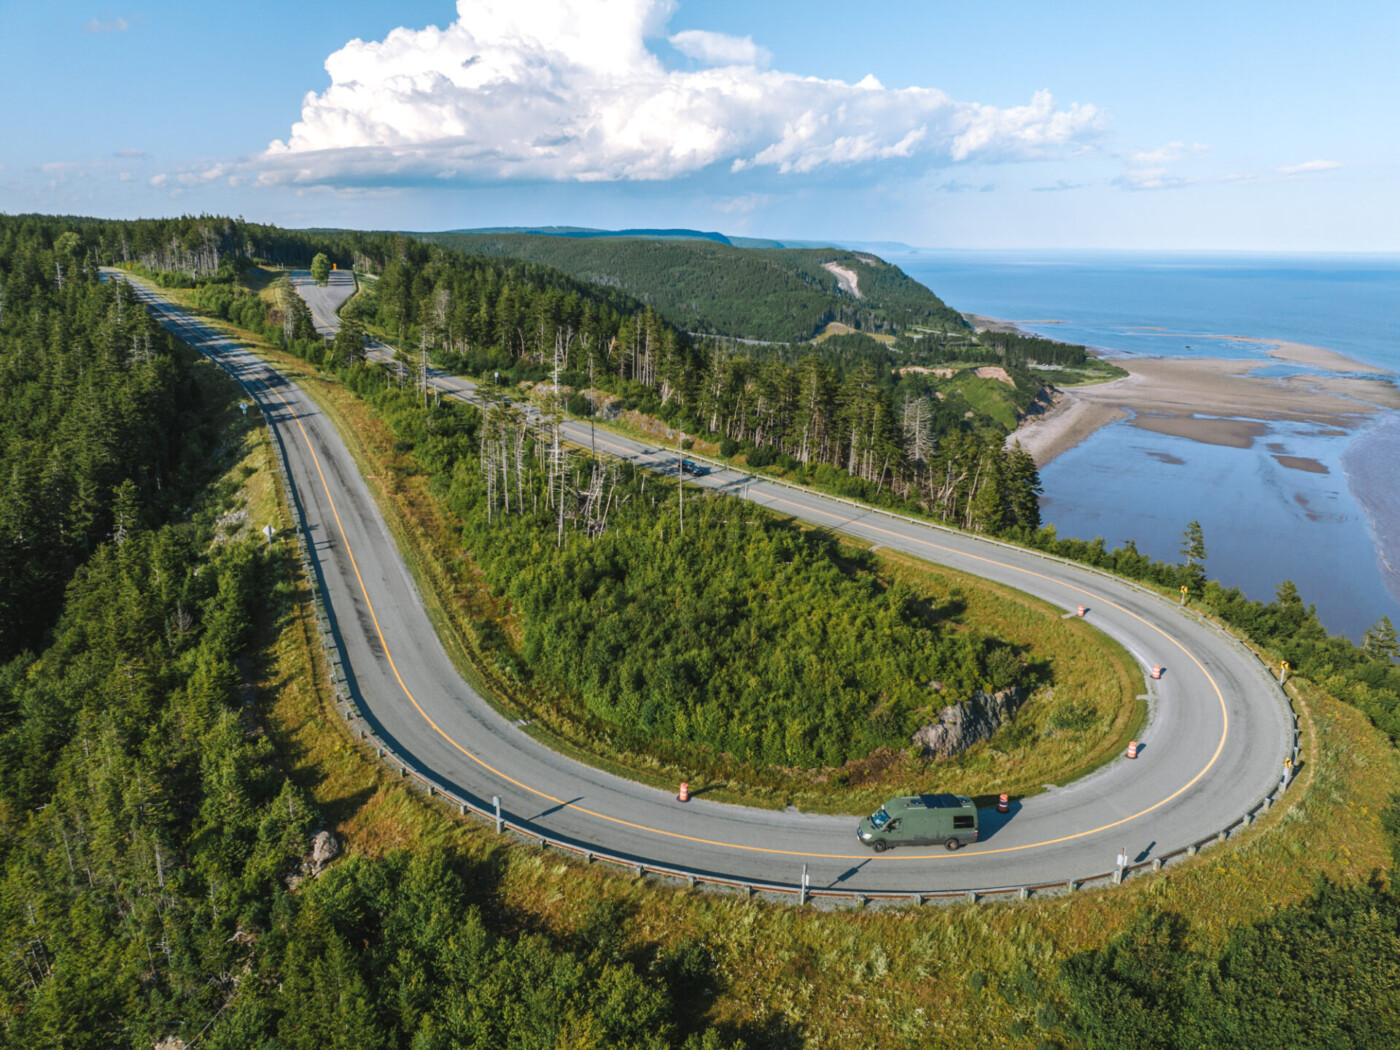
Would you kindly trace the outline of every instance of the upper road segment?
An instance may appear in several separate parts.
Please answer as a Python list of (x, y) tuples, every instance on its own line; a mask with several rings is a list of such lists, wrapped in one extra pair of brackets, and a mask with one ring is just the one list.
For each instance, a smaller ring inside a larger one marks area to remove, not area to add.
[[(683, 804), (672, 795), (601, 771), (550, 750), (499, 714), (459, 675), (440, 643), (400, 553), (350, 452), (316, 403), (266, 361), (145, 289), (138, 291), (172, 332), (249, 385), (281, 439), (355, 701), (378, 734), (412, 765), (484, 807), (498, 794), (510, 819), (587, 848), (710, 876), (792, 884), (806, 864), (814, 890), (936, 893), (955, 889), (1062, 882), (1109, 869), (1122, 849), (1136, 862), (1208, 837), (1276, 787), (1294, 736), (1287, 701), (1266, 668), (1239, 642), (1176, 603), (1125, 580), (1009, 545), (899, 517), (720, 467), (693, 483), (752, 501), (776, 513), (1020, 589), (1070, 612), (1083, 605), (1092, 624), (1121, 643), (1142, 665), (1150, 718), (1138, 759), (1119, 758), (1080, 780), (1026, 799), (1008, 816), (983, 811), (980, 841), (960, 850), (900, 849), (876, 856), (856, 842), (856, 819), (747, 808), (695, 798)], [(674, 477), (680, 457), (673, 451), (568, 422), (567, 440)], [(325, 334), (337, 328), (336, 309), (353, 288), (351, 275), (338, 270), (324, 288), (299, 275), (300, 288)], [(474, 384), (434, 371), (430, 379), (445, 395), (474, 400)], [(1145, 676), (1153, 663), (1168, 669), (1160, 681)], [(389, 350), (376, 344), (370, 354), (387, 358)]]

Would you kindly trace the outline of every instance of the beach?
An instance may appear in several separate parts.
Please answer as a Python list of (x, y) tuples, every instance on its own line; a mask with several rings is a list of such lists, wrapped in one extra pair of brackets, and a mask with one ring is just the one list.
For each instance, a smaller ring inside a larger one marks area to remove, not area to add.
[(1063, 536), (1102, 540), (1111, 548), (1131, 541), (1149, 558), (1178, 561), (1182, 530), (1192, 520), (1203, 524), (1209, 550), (1208, 575), (1267, 602), (1284, 580), (1292, 581), (1328, 628), (1357, 640), (1384, 615), (1400, 623), (1400, 317), (1400, 257), (1114, 253), (952, 252), (911, 255), (902, 260), (911, 273), (960, 307), (973, 327), (1039, 336), (1086, 347), (1129, 372), (1117, 381), (1053, 390), (1045, 413), (1030, 418), (1009, 437), (1028, 449), (1041, 469), (1041, 520)]
[[(1253, 596), (1268, 598), (1275, 578), (1293, 578), (1323, 609), (1328, 625), (1355, 638), (1400, 601), (1400, 477), (1400, 392), (1393, 373), (1314, 345), (1222, 335), (1219, 340), (1264, 350), (1269, 359), (1112, 357), (1129, 375), (1103, 384), (1054, 390), (1050, 410), (1023, 423), (1007, 440), (1020, 442), (1042, 469), (1047, 493), (1042, 512), (1047, 520), (1085, 539), (1097, 532), (1114, 544), (1130, 538), (1170, 559), (1175, 532), (1191, 517), (1205, 522), (1218, 563), (1229, 565), (1228, 578)], [(1276, 551), (1274, 558), (1259, 560), (1258, 550)]]
[[(1348, 432), (1368, 423), (1385, 410), (1400, 410), (1400, 391), (1389, 379), (1391, 373), (1355, 362), (1335, 352), (1303, 344), (1267, 344), (1266, 351), (1278, 360), (1354, 374), (1255, 375), (1269, 363), (1215, 358), (1114, 357), (1113, 361), (1130, 375), (1103, 384), (1055, 390), (1052, 409), (1027, 421), (1012, 434), (1042, 467), (1106, 425), (1125, 418), (1141, 429), (1180, 436), (1204, 443), (1246, 449), (1268, 432), (1270, 422), (1310, 423), (1325, 428)], [(1233, 341), (1267, 343), (1261, 340), (1222, 336)]]

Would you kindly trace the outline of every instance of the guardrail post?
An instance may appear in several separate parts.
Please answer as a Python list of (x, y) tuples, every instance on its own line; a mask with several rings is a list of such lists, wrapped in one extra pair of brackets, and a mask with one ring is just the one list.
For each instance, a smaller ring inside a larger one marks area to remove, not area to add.
[(808, 883), (809, 879), (808, 870), (808, 865), (804, 862), (801, 876), (801, 880), (799, 890), (799, 906), (805, 906), (807, 898)]
[(1073, 879), (1066, 882), (1066, 890), (1071, 893), (1075, 892), (1079, 887), (1078, 881)]
[(1218, 834), (1216, 839), (1217, 843), (1224, 843), (1228, 837), (1228, 832), (1222, 829)]
[(467, 803), (463, 801), (458, 803), (459, 811), (460, 815), (467, 816), (468, 808)]
[(503, 831), (503, 823), (501, 813), (501, 799), (499, 795), (493, 795), (493, 803), (495, 814), (496, 833), (500, 835)]
[(1162, 859), (1158, 857), (1153, 859), (1152, 866), (1152, 870), (1155, 872), (1160, 872), (1162, 868)]
[(978, 899), (978, 893), (974, 890), (969, 890), (967, 893), (967, 899), (969, 903), (976, 903)]
[(1189, 846), (1187, 850), (1187, 855), (1193, 857), (1198, 854), (1198, 847), (1194, 844)]
[(1030, 895), (1029, 887), (1023, 886), (1019, 890), (1019, 899), (1023, 901), (1028, 900)]
[(687, 873), (686, 880), (688, 888), (693, 889), (697, 886), (697, 877), (692, 873)]

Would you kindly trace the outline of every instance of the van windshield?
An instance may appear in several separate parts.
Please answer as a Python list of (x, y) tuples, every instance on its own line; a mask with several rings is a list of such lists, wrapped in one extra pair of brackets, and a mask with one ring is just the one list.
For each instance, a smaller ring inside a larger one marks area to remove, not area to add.
[(890, 814), (882, 807), (870, 816), (871, 821), (875, 829), (880, 830), (890, 821)]

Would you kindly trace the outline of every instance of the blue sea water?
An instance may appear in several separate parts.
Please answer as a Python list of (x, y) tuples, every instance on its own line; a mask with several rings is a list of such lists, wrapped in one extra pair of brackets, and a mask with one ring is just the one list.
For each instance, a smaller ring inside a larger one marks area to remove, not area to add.
[[(1273, 421), (1248, 450), (1218, 446), (1143, 430), (1127, 420), (1105, 427), (1043, 468), (1044, 518), (1064, 535), (1101, 536), (1113, 547), (1130, 538), (1150, 556), (1178, 561), (1181, 530), (1193, 518), (1205, 527), (1210, 575), (1267, 601), (1283, 579), (1292, 579), (1329, 628), (1357, 639), (1383, 614), (1400, 624), (1400, 416), (1388, 412), (1346, 431)], [(1336, 351), (1364, 364), (1400, 373), (1400, 255), (1246, 255), (1211, 253), (1060, 253), (939, 251), (886, 256), (957, 309), (1015, 322), (1026, 330), (1120, 355), (1271, 360), (1258, 344), (1218, 337), (1233, 336), (1305, 343)], [(1305, 366), (1273, 362), (1262, 373), (1277, 376), (1314, 372)], [(1315, 460), (1323, 472), (1296, 469), (1297, 459)]]
[(966, 251), (912, 253), (888, 258), (957, 309), (1018, 322), (1022, 327), (1051, 337), (1117, 352), (1164, 356), (1265, 356), (1246, 344), (1234, 344), (1232, 353), (1222, 353), (1222, 342), (1191, 336), (1232, 335), (1299, 342), (1333, 349), (1363, 363), (1400, 372), (1400, 255), (1271, 255), (1208, 253), (1027, 253)]

